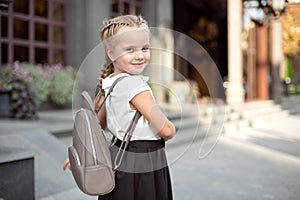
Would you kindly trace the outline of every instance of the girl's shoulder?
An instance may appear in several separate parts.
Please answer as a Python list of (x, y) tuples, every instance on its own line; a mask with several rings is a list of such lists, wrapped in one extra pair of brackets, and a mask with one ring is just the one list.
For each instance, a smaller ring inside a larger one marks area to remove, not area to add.
[(115, 87), (118, 88), (126, 88), (130, 90), (131, 89), (136, 89), (134, 88), (139, 87), (142, 85), (148, 85), (148, 83), (149, 77), (141, 75), (131, 75), (126, 73), (122, 73), (112, 77), (113, 76), (106, 77), (106, 78), (102, 80), (102, 89), (106, 90), (110, 88), (115, 81), (120, 77), (125, 76)]
[(149, 81), (149, 77), (141, 75), (130, 75), (128, 76), (123, 79), (125, 81), (123, 82), (134, 83), (132, 84), (137, 83), (135, 84), (142, 83), (147, 83)]
[(121, 73), (123, 74), (119, 74), (115, 76), (112, 76), (112, 74), (102, 80), (102, 89), (105, 89), (103, 90), (109, 89), (112, 85), (119, 77), (126, 76), (125, 79), (127, 76), (131, 76), (130, 75), (126, 73)]
[(147, 81), (148, 83), (149, 78), (145, 76), (139, 75), (131, 75), (126, 77), (120, 81), (119, 88), (123, 90), (127, 90), (128, 92), (133, 91), (139, 88), (144, 87), (149, 87)]

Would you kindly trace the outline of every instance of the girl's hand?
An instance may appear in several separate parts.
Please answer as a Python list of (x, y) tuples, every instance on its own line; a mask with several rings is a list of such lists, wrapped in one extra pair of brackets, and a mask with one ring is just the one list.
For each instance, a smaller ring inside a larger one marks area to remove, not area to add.
[(66, 170), (67, 166), (68, 167), (70, 171), (71, 169), (71, 167), (69, 158), (68, 158), (64, 161), (63, 166), (63, 170)]

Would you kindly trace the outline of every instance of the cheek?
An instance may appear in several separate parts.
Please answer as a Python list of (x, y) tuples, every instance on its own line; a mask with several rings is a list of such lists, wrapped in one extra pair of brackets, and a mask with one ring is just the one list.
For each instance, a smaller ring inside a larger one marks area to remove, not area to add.
[(145, 59), (148, 61), (150, 60), (150, 52), (148, 52), (144, 54)]
[(114, 58), (117, 59), (122, 59), (123, 56), (124, 58), (124, 53), (120, 51), (114, 51), (113, 54)]
[(128, 54), (121, 56), (119, 60), (121, 61), (119, 62), (125, 63), (132, 62), (130, 61), (134, 58), (131, 54)]

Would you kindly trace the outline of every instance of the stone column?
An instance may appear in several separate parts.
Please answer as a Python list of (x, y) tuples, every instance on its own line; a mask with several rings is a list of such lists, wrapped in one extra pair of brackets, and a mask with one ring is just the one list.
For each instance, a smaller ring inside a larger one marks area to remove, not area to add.
[(100, 32), (102, 24), (102, 20), (110, 17), (110, 1), (102, 0), (91, 0), (87, 1), (77, 0), (72, 0), (72, 3), (68, 3), (68, 11), (66, 35), (67, 45), (66, 55), (67, 57), (67, 63), (78, 69), (81, 63), (87, 55), (96, 45), (100, 43)]
[(173, 11), (172, 0), (145, 0), (143, 2), (142, 15), (148, 20), (149, 26), (153, 28), (151, 32), (151, 45), (153, 48), (151, 51), (151, 61), (149, 66), (145, 69), (145, 74), (149, 76), (155, 98), (156, 98), (157, 103), (166, 103), (166, 94), (168, 86), (174, 79), (174, 54), (172, 51), (174, 48), (174, 44), (171, 23), (172, 25), (173, 16), (172, 9)]
[(83, 26), (85, 20), (84, 15), (85, 15), (84, 2), (80, 0), (73, 0), (72, 3), (68, 3), (68, 8), (66, 20), (67, 27), (66, 30), (66, 60), (69, 65), (71, 65), (76, 68), (79, 68), (80, 64), (84, 58), (84, 55), (82, 46), (84, 46), (84, 42), (86, 37), (83, 30), (82, 26)]
[(253, 26), (254, 27), (251, 26), (250, 30), (249, 28), (249, 33), (248, 42), (249, 44), (247, 52), (247, 101), (253, 101), (256, 97), (256, 64), (255, 60), (256, 58), (256, 54), (255, 43), (256, 45), (255, 38), (255, 27)]
[(271, 47), (271, 60), (272, 80), (272, 84), (271, 88), (272, 96), (273, 99), (277, 99), (283, 96), (283, 89), (280, 76), (280, 70), (282, 69), (283, 61), (282, 39), (282, 27), (281, 22), (279, 18), (276, 18), (271, 20), (271, 43), (270, 41)]
[(256, 24), (256, 97), (260, 100), (267, 100), (268, 98), (268, 29), (267, 25), (264, 25)]
[(92, 97), (95, 93), (96, 86), (104, 61), (104, 48), (99, 47), (100, 41), (100, 32), (102, 25), (102, 21), (110, 17), (110, 1), (102, 0), (90, 0), (86, 1), (78, 0), (72, 0), (69, 4), (68, 11), (66, 35), (67, 45), (66, 56), (67, 54), (67, 63), (78, 69), (77, 77), (73, 92), (73, 100), (72, 104), (73, 110), (77, 110), (84, 105), (80, 93), (84, 90), (88, 91)]
[(227, 97), (227, 104), (232, 105), (244, 104), (243, 74), (242, 58), (241, 41), (242, 19), (242, 0), (227, 0), (228, 18), (228, 77), (229, 85), (226, 93)]
[(94, 47), (100, 43), (100, 31), (102, 27), (102, 20), (110, 18), (110, 1), (104, 0), (87, 0), (89, 1), (85, 1), (86, 5), (85, 9), (86, 11), (85, 17), (86, 17), (85, 29), (86, 35), (85, 42), (86, 40), (86, 50), (87, 52), (91, 51)]

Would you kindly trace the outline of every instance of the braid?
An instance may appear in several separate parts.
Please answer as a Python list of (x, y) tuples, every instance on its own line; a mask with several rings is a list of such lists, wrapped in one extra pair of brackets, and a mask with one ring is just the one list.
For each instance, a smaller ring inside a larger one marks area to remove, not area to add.
[[(112, 36), (116, 35), (119, 30), (123, 27), (130, 26), (134, 26), (141, 27), (139, 26), (144, 25), (148, 26), (147, 22), (140, 16), (130, 15), (123, 15), (107, 20), (106, 19), (103, 23), (103, 29), (102, 27), (100, 36), (106, 48), (109, 46), (109, 43)], [(109, 58), (107, 54), (106, 53), (105, 59), (104, 68), (99, 78), (99, 81), (97, 85), (97, 91), (95, 99), (95, 110), (98, 112), (100, 106), (104, 95), (104, 91), (102, 88), (102, 80), (107, 77), (114, 72), (114, 67), (111, 60)]]
[(96, 95), (95, 100), (95, 109), (97, 113), (100, 109), (100, 106), (103, 100), (103, 98), (105, 95), (105, 93), (103, 89), (102, 88), (102, 80), (107, 77), (114, 72), (114, 68), (112, 63), (108, 64), (107, 64), (109, 61), (109, 59), (106, 55), (106, 60), (104, 65), (104, 69), (103, 69), (99, 79), (99, 81), (97, 85)]

